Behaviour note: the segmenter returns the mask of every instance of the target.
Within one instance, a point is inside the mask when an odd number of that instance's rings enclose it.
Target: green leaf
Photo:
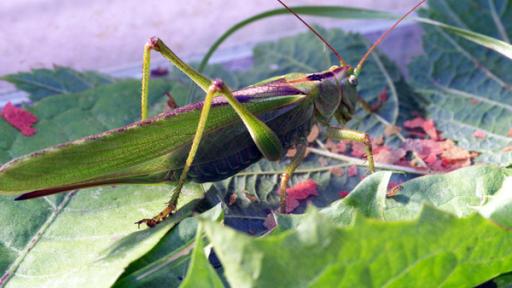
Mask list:
[[[512,121],[512,75],[510,71],[511,60],[498,53],[471,42],[436,26],[423,25],[424,31],[423,45],[426,55],[415,60],[410,67],[411,75],[415,89],[429,99],[431,104],[427,109],[429,116],[435,120],[438,129],[442,131],[444,136],[458,141],[458,146],[481,153],[478,162],[509,164],[512,159],[512,154],[503,149],[512,145],[512,139],[509,135]],[[422,16],[454,26],[466,29],[509,42],[512,29],[509,19],[512,15],[512,6],[505,1],[477,1],[465,2],[452,0],[448,1],[430,0],[429,9],[422,12]],[[484,132],[485,138],[473,136],[476,131]]]
[[[440,27],[449,32],[451,32],[457,35],[475,43],[478,44],[502,54],[512,60],[512,45],[501,40],[478,33],[468,30],[456,27],[439,22],[433,20],[419,17],[417,20],[422,23],[433,25]],[[489,5],[493,5],[495,4],[489,1]]]
[[[109,76],[95,72],[80,72],[64,67],[56,67],[53,69],[34,69],[30,72],[22,72],[5,76],[1,78],[15,85],[17,89],[27,92],[32,101],[37,101],[45,97],[54,95],[78,92],[114,82],[114,79]]]
[[[475,286],[503,272],[512,270],[512,233],[495,225],[477,214],[464,218],[459,218],[427,206],[423,210],[419,218],[413,221],[385,222],[357,217],[355,224],[348,227],[340,227],[332,223],[319,213],[312,209],[297,228],[261,238],[254,238],[212,222],[205,223],[205,231],[225,269],[225,275],[230,285],[234,287],[380,287],[399,287],[419,285],[423,287],[468,287]]]
[[[277,215],[278,227],[268,238],[254,239],[217,226],[206,231],[224,267],[227,279],[233,287],[243,282],[250,286],[263,286],[272,280],[276,286],[308,286],[300,283],[316,283],[312,279],[320,281],[318,285],[331,286],[317,279],[328,279],[347,286],[383,286],[387,285],[400,287],[409,283],[421,283],[428,286],[474,286],[512,269],[512,250],[503,247],[510,246],[512,234],[506,229],[498,228],[505,226],[510,227],[512,197],[510,197],[512,178],[510,170],[492,166],[473,166],[442,175],[425,176],[404,183],[394,197],[385,198],[390,175],[387,171],[376,173],[366,178],[346,197],[319,211],[320,215]],[[331,238],[324,228],[329,225],[333,227],[344,227],[338,238]],[[357,214],[363,214],[377,220],[353,220]],[[481,218],[481,214],[500,224],[500,227]],[[429,208],[425,211],[425,205],[445,211],[441,212]],[[340,247],[332,247],[333,243],[339,243]],[[377,226],[365,227],[369,223]]]
[[[194,251],[193,251],[189,269],[186,277],[180,287],[184,288],[189,287],[225,287],[214,269],[210,264],[205,254],[203,241],[203,229],[201,225],[200,225],[196,234],[195,245]]]
[[[114,287],[161,287],[164,282],[169,286],[178,287],[187,272],[191,255],[190,251],[194,248],[194,238],[196,237],[198,225],[198,217],[190,217],[183,220],[175,227],[150,251],[145,255],[130,265],[115,283]],[[220,204],[201,214],[199,218],[215,221],[220,221],[223,217],[223,210]]]
[[[334,202],[319,211],[329,217],[333,222],[345,225],[351,223],[356,210],[368,217],[389,221],[396,221],[411,220],[417,218],[422,209],[426,205],[463,217],[477,213],[489,218],[503,226],[512,227],[511,217],[512,193],[512,181],[511,170],[489,165],[478,165],[457,170],[449,173],[419,177],[401,184],[393,197],[386,197],[390,176],[389,172],[378,172],[367,177],[345,198]],[[279,224],[283,224],[282,228],[296,227],[301,221],[301,215],[278,215],[277,219]]]
[[[66,287],[73,283],[81,287],[110,287],[123,272],[125,267],[151,250],[168,231],[178,222],[190,214],[193,207],[197,204],[197,200],[184,207],[177,215],[155,229],[138,229],[134,222],[159,211],[172,188],[167,185],[157,187],[127,186],[116,188],[99,188],[82,190],[78,193],[67,194],[62,201],[56,203],[48,198],[22,203],[2,202],[1,216],[3,229],[0,257],[6,262],[2,268],[2,283],[9,287],[39,287],[43,286]],[[203,192],[199,185],[188,187],[187,192],[189,200],[183,199],[182,203],[194,198],[202,198]]]
[[[278,163],[261,160],[238,174],[225,180],[214,183],[213,188],[208,192],[206,196],[212,203],[217,203],[220,197],[225,203],[229,203],[231,197],[235,197],[237,201],[228,206],[227,218],[242,216],[259,216],[263,217],[268,214],[268,210],[277,208],[279,201],[278,192],[279,178],[284,170],[286,165],[282,163]],[[310,162],[305,163],[299,167],[291,180],[290,186],[308,179],[313,179],[318,184],[321,196],[316,199],[317,204],[324,205],[340,197],[330,184],[331,178],[330,167],[318,167],[318,163],[310,158]],[[331,194],[327,191],[335,191]]]
[[[391,176],[391,172],[377,172],[367,177],[354,188],[346,198],[333,202],[328,206],[319,210],[320,212],[339,225],[347,225],[352,223],[354,217],[357,212],[368,217],[383,219],[383,215],[386,204],[385,205],[388,182]],[[290,229],[293,227],[298,227],[304,220],[305,214],[296,215],[286,214],[277,214],[276,219],[278,224],[277,229],[282,230]]]

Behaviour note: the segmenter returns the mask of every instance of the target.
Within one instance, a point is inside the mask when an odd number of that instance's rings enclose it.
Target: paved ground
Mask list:
[[[189,0],[176,5],[178,1],[100,0],[76,1],[54,0],[0,0],[0,75],[27,70],[38,67],[50,67],[54,65],[70,66],[79,69],[112,69],[119,66],[138,65],[141,60],[143,46],[149,36],[160,35],[181,56],[201,55],[220,33],[234,23],[249,16],[268,9],[279,7],[275,0],[254,0],[250,1],[230,0]],[[277,18],[256,25],[237,34],[224,48],[271,39],[304,29],[296,20],[290,17],[275,17]],[[401,13],[418,0],[287,0],[289,5],[353,5],[391,11]],[[351,22],[350,27],[368,28],[368,25],[355,24]],[[308,17],[312,22],[319,21]],[[333,24],[324,20],[324,24]],[[141,6],[141,2],[148,3]]]

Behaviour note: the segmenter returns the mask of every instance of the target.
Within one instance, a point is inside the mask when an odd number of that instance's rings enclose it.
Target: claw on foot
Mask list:
[[[153,218],[146,218],[139,221],[135,222],[138,226],[139,229],[141,224],[145,224],[150,228],[154,227],[166,219],[171,215],[174,214],[175,210],[176,210],[175,205],[169,204],[166,208]]]

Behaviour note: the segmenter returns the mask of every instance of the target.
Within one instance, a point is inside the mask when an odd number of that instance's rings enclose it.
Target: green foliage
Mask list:
[[[30,72],[22,72],[15,74],[5,76],[2,79],[12,83],[20,90],[23,90],[29,93],[29,96],[32,101],[37,101],[45,97],[55,95],[67,93],[73,93],[101,86],[102,85],[113,83],[114,79],[109,76],[95,72],[80,72],[64,67],[56,67],[53,69],[35,69]]]
[[[281,287],[323,287],[337,285],[343,287],[359,286],[372,287],[390,286],[395,287],[411,286],[426,287],[475,286],[512,268],[512,235],[509,230],[490,222],[475,212],[486,210],[494,197],[499,198],[504,206],[512,204],[512,199],[504,200],[500,195],[510,194],[511,171],[491,166],[469,167],[444,175],[429,176],[406,183],[397,195],[386,199],[387,189],[390,173],[381,172],[368,177],[346,198],[318,211],[312,209],[304,215],[278,215],[278,229],[268,236],[261,238],[253,238],[214,223],[205,223],[206,233],[223,265],[226,278],[232,287],[266,287],[270,285]],[[511,219],[512,209],[501,210],[503,219]],[[500,208],[490,208],[488,215],[494,215]],[[502,225],[511,224],[500,221],[490,216]],[[459,179],[469,179],[460,185]],[[479,190],[475,196],[475,189]]]
[[[320,210],[310,209],[305,215],[275,215],[278,227],[265,237],[256,238],[234,231],[215,222],[226,212],[226,220],[233,218],[262,219],[277,203],[276,187],[284,165],[261,161],[238,175],[209,186],[191,185],[186,189],[180,213],[154,230],[139,230],[133,222],[160,210],[169,197],[170,186],[125,186],[96,188],[24,202],[15,202],[8,198],[0,198],[0,272],[7,287],[74,286],[87,287],[122,287],[201,286],[206,283],[218,287],[227,281],[232,287],[285,286],[474,286],[494,278],[500,288],[510,284],[512,265],[512,196],[512,171],[503,167],[483,165],[463,169],[447,174],[417,178],[401,185],[396,195],[387,197],[391,172],[378,172],[359,183],[360,177],[332,176],[330,168],[344,166],[335,160],[323,161],[317,156],[309,155],[292,180],[292,185],[308,178],[318,182],[320,195],[311,200]],[[434,26],[425,26],[424,47],[426,54],[411,65],[411,86],[404,81],[395,65],[379,53],[371,56],[360,78],[360,93],[367,101],[375,103],[379,94],[386,91],[390,98],[379,111],[379,117],[358,110],[350,126],[379,136],[387,124],[397,125],[417,113],[434,118],[444,137],[457,140],[459,145],[481,153],[480,162],[510,164],[512,153],[502,152],[512,141],[509,136],[512,77],[508,70],[510,60],[497,53],[483,48]],[[23,137],[4,121],[0,121],[0,163],[41,148],[121,126],[139,118],[139,82],[134,80],[116,80],[91,72],[82,73],[59,67],[53,70],[39,70],[4,77],[28,93],[35,103],[27,108],[39,117],[38,132],[33,138]],[[214,65],[206,72],[213,77],[224,79],[231,87],[238,88],[284,73],[321,71],[338,62],[312,35],[302,34],[272,43],[258,44],[254,51],[254,65],[249,70],[233,72]],[[511,7],[507,1],[431,1],[423,16],[505,40],[511,33]],[[180,106],[190,100],[188,80],[172,72],[172,82],[161,80],[151,81],[150,99],[153,113],[162,112],[165,92],[171,91]],[[369,45],[363,37],[338,30],[319,30],[343,54],[349,63],[355,64]],[[211,243],[223,266],[216,274],[205,253],[205,239]],[[222,205],[200,215],[211,220],[189,217],[193,209],[204,211],[221,198]],[[478,130],[486,131],[486,139],[480,139],[471,135]],[[338,193],[355,187],[347,198],[339,199]],[[196,200],[206,192],[210,204]],[[200,220],[206,234],[197,232]],[[237,201],[228,205],[234,192]],[[367,169],[359,169],[359,176],[365,175]],[[195,92],[196,100],[204,94]]]
[[[202,237],[203,231],[202,227],[200,226],[197,231],[195,243],[195,247],[191,258],[190,267],[186,277],[180,287],[184,288],[187,287],[224,287],[222,282],[217,273],[209,263],[207,258],[204,253],[204,246]]]
[[[445,136],[458,141],[459,145],[469,150],[478,151],[482,155],[477,159],[481,162],[506,164],[511,163],[512,153],[502,150],[512,144],[512,139],[509,133],[512,121],[512,75],[510,71],[510,59],[445,31],[437,26],[423,25],[425,32],[423,42],[425,55],[415,60],[410,67],[411,75],[415,89],[430,99],[431,105],[427,107],[429,116],[434,119]],[[512,36],[512,27],[509,20],[512,15],[512,6],[506,1],[472,1],[468,3],[461,1],[437,1],[429,1],[429,9],[422,12],[423,16],[452,25],[488,35],[506,41]],[[482,131],[486,134],[484,139],[472,136],[477,131]]]
[[[232,287],[395,287],[471,287],[512,268],[512,234],[476,214],[467,218],[459,218],[426,206],[416,221],[384,222],[367,219],[359,215],[349,227],[341,227],[329,221],[325,216],[313,210],[306,214],[297,228],[276,233],[263,238],[254,238],[215,223],[205,223],[206,233],[221,261],[224,266],[226,277]]]

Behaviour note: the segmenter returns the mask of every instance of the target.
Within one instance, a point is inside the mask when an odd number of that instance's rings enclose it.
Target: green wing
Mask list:
[[[127,126],[45,149],[13,160],[0,167],[0,194],[12,196],[41,190],[41,193],[30,198],[83,187],[119,183],[148,183],[164,181],[169,171],[181,168],[196,129],[200,109],[179,109],[174,112],[162,114],[142,122],[137,122]],[[304,95],[256,98],[245,104],[251,112],[257,115],[291,105],[303,99]],[[204,137],[241,120],[229,105],[219,105],[210,111]]]

